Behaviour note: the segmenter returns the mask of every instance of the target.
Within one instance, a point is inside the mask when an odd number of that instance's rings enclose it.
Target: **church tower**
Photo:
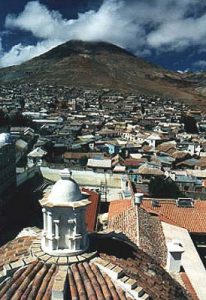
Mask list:
[[[77,183],[72,179],[68,170],[65,169],[60,173],[61,179],[56,182],[52,188],[51,192],[48,197],[45,197],[39,202],[43,208],[43,222],[44,226],[43,230],[43,234],[41,242],[41,246],[43,251],[51,255],[58,256],[64,256],[77,255],[87,250],[89,243],[85,220],[85,214],[86,208],[90,203],[86,194],[82,194]]]

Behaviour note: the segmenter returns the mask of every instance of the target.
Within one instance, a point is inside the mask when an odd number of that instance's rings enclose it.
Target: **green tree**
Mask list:
[[[171,178],[157,177],[153,177],[155,178],[151,178],[149,185],[149,191],[150,195],[154,197],[165,198],[176,198],[180,196],[181,194],[181,193],[178,186],[176,184]]]
[[[197,123],[194,117],[187,115],[182,115],[181,118],[181,123],[185,124],[184,125],[184,128],[187,133],[194,133],[194,134],[198,133]]]
[[[144,114],[145,112],[144,104],[143,106],[141,103],[141,113]]]
[[[3,110],[0,110],[0,127],[3,126],[9,125],[8,124],[8,117],[4,112]]]
[[[88,161],[88,157],[85,155],[86,156],[82,156],[79,160],[80,165],[82,166],[86,166]]]
[[[10,126],[30,126],[31,128],[32,124],[32,120],[29,117],[23,116],[21,112],[17,111],[10,113],[9,118],[9,122]]]

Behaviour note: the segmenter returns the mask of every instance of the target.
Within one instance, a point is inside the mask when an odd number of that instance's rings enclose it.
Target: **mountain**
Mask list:
[[[56,47],[44,54],[34,58],[20,65],[0,69],[0,83],[11,82],[19,83],[24,82],[40,82],[44,84],[52,84],[91,88],[107,88],[124,91],[131,91],[140,93],[170,96],[186,100],[189,104],[194,102],[202,105],[206,96],[206,76],[199,74],[181,74],[174,72],[168,71],[159,66],[150,63],[133,55],[125,50],[112,44],[104,42],[86,42],[73,40]]]

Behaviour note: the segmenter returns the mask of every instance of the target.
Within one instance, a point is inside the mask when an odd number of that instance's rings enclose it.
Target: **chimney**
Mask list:
[[[180,272],[181,263],[182,257],[182,255],[184,251],[183,247],[180,241],[178,240],[173,240],[167,244],[168,252],[167,260],[167,264],[166,268],[169,273],[175,273]]]
[[[140,206],[143,200],[143,198],[144,194],[142,193],[135,193],[134,196],[134,204],[138,206]]]

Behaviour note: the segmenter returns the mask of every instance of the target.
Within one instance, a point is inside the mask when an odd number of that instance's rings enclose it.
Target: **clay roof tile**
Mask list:
[[[196,200],[194,202],[194,207],[189,208],[181,207],[177,207],[175,200],[160,201],[160,207],[152,207],[152,201],[148,200],[144,200],[142,207],[149,212],[155,212],[159,216],[160,220],[182,227],[193,233],[206,233],[206,201]]]

